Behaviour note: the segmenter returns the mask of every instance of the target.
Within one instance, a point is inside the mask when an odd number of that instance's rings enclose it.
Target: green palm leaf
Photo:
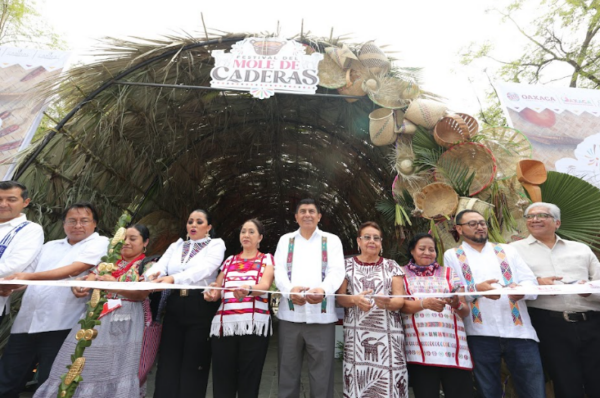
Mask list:
[[[557,232],[560,237],[581,242],[587,244],[595,250],[600,252],[600,189],[581,179],[567,174],[549,171],[546,183],[540,185],[544,202],[556,204],[561,210],[561,225]]]

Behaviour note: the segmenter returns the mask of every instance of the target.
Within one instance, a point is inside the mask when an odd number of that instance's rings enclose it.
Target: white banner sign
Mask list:
[[[319,81],[318,74],[318,64],[323,58],[322,54],[315,52],[309,55],[305,53],[307,47],[297,41],[274,38],[247,38],[242,41],[235,43],[229,54],[221,50],[212,50],[212,55],[215,59],[215,66],[211,71],[211,86],[224,89],[232,89],[248,91],[255,97],[262,99],[271,97],[275,92],[314,94]]]

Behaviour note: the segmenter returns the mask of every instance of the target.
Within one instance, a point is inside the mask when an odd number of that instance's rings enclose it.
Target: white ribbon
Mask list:
[[[555,295],[600,293],[600,280],[590,282],[571,284],[563,284],[531,286],[501,287],[491,290],[483,292],[427,293],[417,293],[410,295],[380,295],[386,297],[432,297],[471,296],[476,295],[480,296],[491,295]],[[230,288],[226,289],[218,287],[162,283],[144,282],[119,282],[72,280],[44,281],[22,280],[6,280],[0,279],[0,285],[38,285],[58,287],[77,287],[106,290],[152,291],[170,289],[198,289],[235,290]],[[269,293],[276,293],[271,291],[253,289],[254,292]],[[327,294],[327,296],[345,296],[345,294]],[[296,294],[289,292],[279,292],[287,295]],[[315,293],[316,296],[321,293]]]

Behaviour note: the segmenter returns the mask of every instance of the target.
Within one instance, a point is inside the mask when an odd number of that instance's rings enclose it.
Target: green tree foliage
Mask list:
[[[37,47],[44,48],[61,49],[65,48],[65,43],[54,30],[45,23],[36,9],[37,4],[35,0],[0,0],[0,45],[9,46]]]
[[[511,26],[518,31],[527,42],[526,46],[512,59],[503,59],[496,55],[494,45],[488,42],[471,44],[461,55],[463,64],[468,65],[479,59],[493,60],[500,67],[489,76],[498,80],[518,83],[543,84],[558,82],[573,87],[596,89],[600,87],[600,12],[600,0],[543,0],[534,2],[536,16],[523,22],[533,2],[517,0],[502,9],[496,8],[490,11],[498,13],[503,23]],[[490,90],[487,100],[488,105],[479,116],[487,123],[491,124],[501,122],[503,118],[497,98]]]

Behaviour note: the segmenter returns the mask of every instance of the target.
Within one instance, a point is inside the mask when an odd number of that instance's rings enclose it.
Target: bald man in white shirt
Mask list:
[[[342,244],[337,236],[320,230],[317,225],[321,218],[321,211],[313,199],[303,199],[297,205],[295,218],[300,227],[297,231],[283,235],[280,239],[275,254],[275,279],[277,287],[282,293],[282,299],[278,310],[279,326],[279,398],[299,397],[300,391],[300,379],[304,352],[308,353],[308,363],[311,398],[333,398],[335,334],[335,323],[338,319],[336,314],[334,297],[328,295],[335,293],[343,281],[345,270]]]

